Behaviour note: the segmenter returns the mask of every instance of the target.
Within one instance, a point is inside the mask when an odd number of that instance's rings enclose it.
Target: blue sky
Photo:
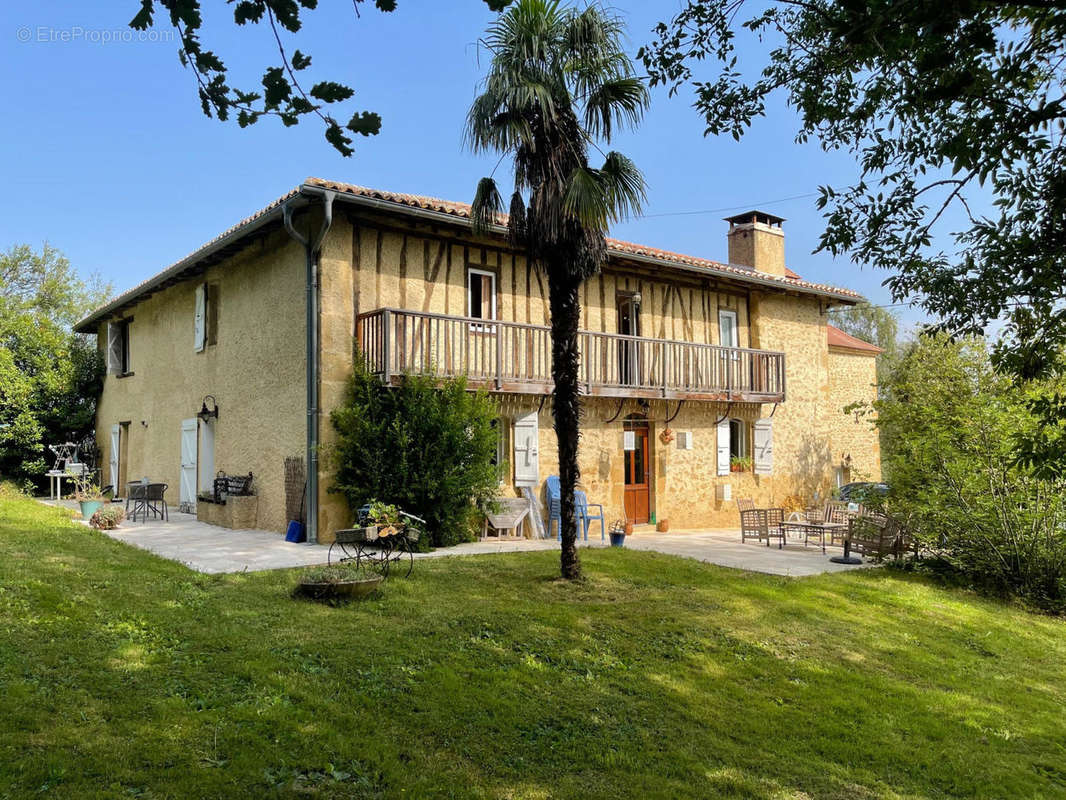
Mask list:
[[[327,3],[308,17],[296,46],[313,55],[312,78],[346,81],[357,93],[344,109],[367,108],[383,115],[381,135],[356,141],[357,154],[345,160],[323,140],[320,127],[308,121],[288,130],[268,119],[247,130],[203,117],[191,75],[178,65],[176,41],[107,41],[109,31],[123,32],[140,0],[111,0],[97,3],[41,2],[0,7],[0,68],[5,77],[6,113],[0,136],[6,190],[0,203],[0,246],[48,241],[63,251],[83,274],[97,272],[122,290],[155,273],[312,175],[387,189],[469,201],[479,178],[492,170],[496,159],[473,156],[462,149],[461,127],[486,63],[475,42],[493,15],[480,0],[400,0],[397,12],[383,15],[367,3],[358,19],[349,3]],[[726,138],[706,138],[688,97],[669,98],[657,90],[643,126],[614,142],[642,168],[649,186],[648,217],[615,226],[613,236],[720,261],[726,259],[725,212],[658,217],[673,212],[758,206],[784,217],[788,265],[806,278],[860,290],[874,303],[890,303],[882,273],[860,270],[846,260],[812,254],[823,226],[812,195],[820,184],[844,185],[856,176],[856,166],[847,154],[825,154],[815,144],[795,144],[796,117],[779,101],[740,143]],[[204,43],[228,60],[234,84],[251,86],[274,56],[267,28],[233,26],[230,6],[207,2]],[[616,2],[613,6],[628,19],[632,51],[648,39],[653,23],[670,16],[677,2]]]

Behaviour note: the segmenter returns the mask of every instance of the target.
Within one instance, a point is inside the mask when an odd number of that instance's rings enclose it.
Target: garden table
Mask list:
[[[800,521],[786,521],[781,524],[786,535],[790,532],[798,532],[803,536],[805,547],[813,534],[819,539],[824,554],[825,552],[825,536],[839,533],[847,529],[847,523]]]

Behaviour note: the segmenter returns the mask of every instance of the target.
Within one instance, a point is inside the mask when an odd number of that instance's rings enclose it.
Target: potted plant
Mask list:
[[[92,514],[88,522],[92,528],[100,530],[112,530],[118,527],[125,518],[125,512],[122,506],[111,504],[105,504]]]
[[[610,545],[613,547],[624,547],[626,536],[632,532],[632,522],[625,520],[617,520],[610,526],[609,533]]]
[[[750,471],[752,466],[752,458],[748,456],[739,457],[735,456],[730,459],[730,472],[743,472]]]
[[[78,502],[83,519],[90,520],[106,499],[99,486],[92,481],[88,476],[84,474],[75,481],[75,498]]]
[[[384,579],[382,575],[354,562],[344,562],[337,564],[304,570],[300,575],[297,594],[317,600],[334,601],[360,599],[368,596],[376,591]]]
[[[370,503],[367,513],[367,520],[370,525],[377,526],[377,537],[386,537],[402,532],[403,528],[401,516],[398,508],[394,505],[375,500]]]

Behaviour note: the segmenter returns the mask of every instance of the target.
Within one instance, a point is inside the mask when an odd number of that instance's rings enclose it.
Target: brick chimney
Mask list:
[[[724,219],[730,223],[728,234],[728,260],[730,264],[752,267],[757,271],[777,276],[785,276],[784,235],[781,225],[785,219],[761,211],[753,210]]]

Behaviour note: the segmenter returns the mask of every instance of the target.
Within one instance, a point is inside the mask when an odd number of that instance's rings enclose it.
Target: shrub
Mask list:
[[[476,505],[494,497],[498,488],[498,469],[493,463],[497,450],[497,434],[492,424],[498,411],[484,392],[469,392],[463,378],[443,380],[422,376],[405,376],[399,387],[389,388],[367,371],[363,362],[357,362],[342,405],[330,415],[338,440],[334,450],[335,482],[331,490],[342,493],[353,511],[374,499],[393,505],[427,520],[427,533],[433,546],[445,546],[473,539],[480,518]]]
[[[1044,610],[1066,612],[1066,484],[1063,479],[1045,480],[1015,462],[1014,439],[1038,424],[1025,405],[1025,393],[992,369],[983,340],[971,339],[954,342],[945,337],[923,338],[882,383],[883,397],[876,403],[882,436],[884,468],[892,489],[888,501],[893,514],[902,518],[933,563],[926,565],[986,591],[1018,596]]]
[[[113,504],[106,504],[99,508],[91,517],[89,523],[91,527],[101,530],[111,530],[117,528],[125,518],[124,510],[121,505]]]

